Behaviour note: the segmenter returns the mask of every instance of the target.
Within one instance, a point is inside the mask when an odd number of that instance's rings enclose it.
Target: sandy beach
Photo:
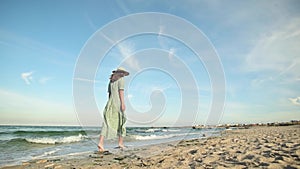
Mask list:
[[[181,141],[178,143],[166,143],[162,144],[136,148],[128,148],[122,151],[118,150],[111,151],[111,153],[101,154],[95,152],[73,157],[66,159],[59,158],[49,159],[42,159],[26,162],[18,166],[3,167],[6,169],[15,169],[24,168],[33,169],[37,168],[54,169],[65,168],[69,169],[102,168],[188,168],[215,168],[219,169],[226,168],[271,168],[269,169],[283,168],[287,169],[300,168],[300,125],[294,126],[268,127],[252,127],[248,129],[228,130],[222,132],[221,136],[217,137],[212,137],[205,139],[198,139]]]

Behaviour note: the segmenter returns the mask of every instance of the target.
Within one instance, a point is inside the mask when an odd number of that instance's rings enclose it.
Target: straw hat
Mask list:
[[[124,73],[125,76],[128,76],[129,75],[129,71],[128,73],[125,68],[121,67],[120,67],[116,70],[112,71],[112,73]]]

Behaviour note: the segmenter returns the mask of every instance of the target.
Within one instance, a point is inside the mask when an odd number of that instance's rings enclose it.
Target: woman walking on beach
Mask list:
[[[112,71],[112,73],[108,87],[109,98],[104,110],[103,115],[104,113],[104,121],[103,123],[101,132],[98,146],[98,150],[99,152],[103,152],[105,151],[104,146],[104,137],[108,139],[110,139],[114,138],[118,135],[118,148],[124,148],[123,139],[123,138],[126,134],[126,130],[125,126],[126,118],[124,112],[125,112],[124,91],[124,76],[128,76],[129,74],[125,69],[120,67],[116,70]]]

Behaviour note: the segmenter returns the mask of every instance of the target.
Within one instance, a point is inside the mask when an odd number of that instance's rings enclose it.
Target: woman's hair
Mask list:
[[[110,78],[110,82],[114,82],[121,78],[122,77],[126,76],[125,75],[125,73],[123,72],[115,72],[111,74]]]

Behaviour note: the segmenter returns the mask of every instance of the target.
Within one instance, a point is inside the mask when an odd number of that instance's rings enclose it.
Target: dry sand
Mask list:
[[[84,155],[80,157],[69,159],[47,159],[31,161],[18,166],[6,167],[8,169],[24,168],[61,169],[68,168],[66,169],[93,168],[97,169],[104,168],[181,168],[215,168],[213,169],[232,168],[240,169],[247,168],[256,168],[287,169],[300,168],[300,125],[295,126],[273,127],[254,127],[247,129],[224,131],[221,136],[207,139],[182,141],[175,145],[171,143],[156,145],[140,148],[129,149],[122,151],[116,151],[108,155],[92,153]]]

